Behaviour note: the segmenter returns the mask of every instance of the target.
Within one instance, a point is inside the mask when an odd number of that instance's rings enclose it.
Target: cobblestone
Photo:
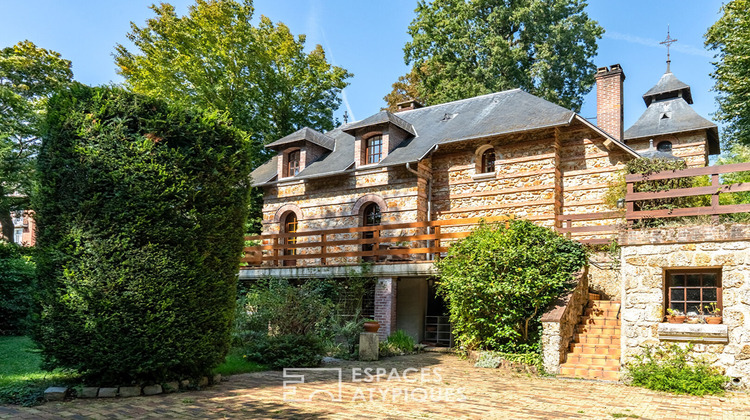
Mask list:
[[[342,419],[365,418],[476,418],[531,419],[612,419],[617,414],[645,419],[746,419],[750,410],[750,395],[743,393],[729,393],[721,397],[702,397],[679,396],[611,383],[538,377],[492,369],[475,368],[467,361],[450,354],[426,353],[418,355],[388,358],[375,362],[346,362],[326,366],[342,369],[341,401],[331,401],[328,395],[317,394],[311,402],[285,402],[282,372],[264,372],[230,376],[228,380],[205,390],[119,399],[83,399],[51,403],[36,407],[0,406],[0,419],[21,418],[49,419],[66,418],[95,419],[128,418],[151,419],[174,418],[321,418]],[[309,373],[295,395],[304,397],[313,391],[327,391],[337,396],[339,383],[324,372]],[[371,383],[365,381],[367,368],[383,369],[378,377],[373,374]],[[422,401],[424,393],[424,389],[437,401]]]

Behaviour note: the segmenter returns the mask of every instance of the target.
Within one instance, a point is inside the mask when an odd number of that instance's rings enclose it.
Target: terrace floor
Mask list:
[[[587,419],[636,418],[647,419],[746,419],[750,409],[750,394],[736,392],[720,397],[702,397],[678,396],[612,383],[544,378],[492,369],[475,368],[468,362],[450,354],[424,353],[424,354],[384,359],[378,362],[346,362],[325,366],[336,369],[341,368],[343,379],[341,388],[328,371],[308,374],[306,384],[299,384],[293,395],[290,388],[284,389],[283,372],[264,372],[231,376],[229,380],[207,390],[155,396],[112,400],[76,400],[30,408],[0,406],[0,418],[27,419],[179,418],[456,418],[555,419],[564,418]],[[385,370],[379,381],[352,382],[352,369],[381,368]],[[312,401],[284,402],[284,396],[303,399],[316,391],[327,391],[336,396],[340,388],[341,401],[331,401],[330,396],[317,394]],[[367,379],[363,371],[356,378]]]

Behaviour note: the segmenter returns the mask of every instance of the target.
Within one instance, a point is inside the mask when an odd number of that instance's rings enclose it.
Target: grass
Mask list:
[[[42,359],[39,351],[29,337],[21,336],[12,336],[10,337],[0,337],[0,404],[14,404],[28,406],[39,404],[43,401],[43,392],[48,386],[65,385],[69,386],[79,384],[79,376],[73,372],[61,370],[49,372],[41,370]],[[215,369],[214,373],[226,375],[267,370],[265,366],[245,360],[240,350],[236,349],[230,352],[225,361]]]
[[[35,405],[42,401],[44,389],[50,386],[69,383],[77,378],[75,374],[60,370],[46,372],[41,369],[41,356],[30,338],[22,336],[12,336],[10,337],[0,337],[0,403],[5,404]]]
[[[218,373],[224,376],[227,375],[255,372],[267,370],[266,366],[247,360],[242,353],[242,349],[232,349],[223,363],[214,369],[214,373]]]

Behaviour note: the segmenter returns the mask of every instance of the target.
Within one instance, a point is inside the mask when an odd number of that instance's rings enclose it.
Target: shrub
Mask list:
[[[387,339],[379,344],[379,354],[382,356],[388,356],[409,354],[414,352],[415,346],[415,340],[402,330],[398,330],[390,334]]]
[[[661,348],[647,347],[643,354],[635,356],[634,360],[627,364],[627,373],[631,379],[633,385],[640,386],[653,390],[701,396],[707,394],[723,394],[725,385],[729,378],[721,374],[718,368],[712,366],[703,359],[691,356],[692,344],[683,348],[676,344]]]
[[[200,113],[111,87],[89,88],[78,84],[50,99],[46,130],[38,161],[39,191],[35,204],[38,228],[40,295],[35,339],[40,343],[48,367],[67,367],[84,373],[91,382],[112,383],[144,382],[205,375],[223,360],[229,347],[239,258],[242,251],[250,169],[246,138],[230,126],[226,117],[215,113]]]
[[[511,352],[531,352],[538,351],[541,325],[539,319],[545,307],[561,294],[572,287],[572,274],[580,269],[586,262],[586,253],[580,244],[565,238],[549,229],[535,225],[527,221],[512,221],[506,224],[480,224],[467,238],[452,245],[447,257],[437,264],[439,272],[438,292],[446,298],[456,341],[467,350],[478,349]]]
[[[297,334],[267,335],[259,334],[246,346],[246,355],[248,360],[264,364],[273,369],[280,369],[292,367],[314,367],[320,364],[323,348],[320,338],[313,334]]]
[[[32,284],[35,273],[35,266],[29,255],[30,251],[15,244],[6,242],[0,240],[0,335],[23,335],[25,328],[25,321],[30,312],[32,301],[31,297],[32,291]]]

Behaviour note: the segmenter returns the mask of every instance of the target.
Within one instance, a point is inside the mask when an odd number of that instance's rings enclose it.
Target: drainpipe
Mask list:
[[[433,180],[432,176],[428,177],[424,176],[426,180],[427,184],[427,222],[432,222],[432,190]],[[410,172],[416,175],[418,178],[423,177],[419,172],[415,170],[410,167],[410,163],[406,162],[406,169]],[[434,147],[425,157],[431,156],[438,149],[439,145],[436,144]],[[434,230],[432,227],[428,227],[428,234],[432,234]],[[428,257],[431,257],[431,254],[428,254]]]

